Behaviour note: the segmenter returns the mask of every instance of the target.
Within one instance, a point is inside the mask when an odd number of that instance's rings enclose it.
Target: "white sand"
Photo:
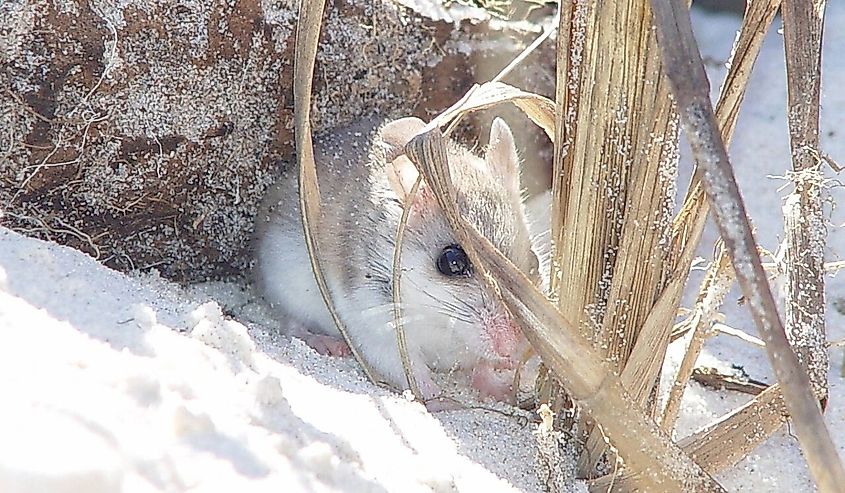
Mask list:
[[[368,384],[350,360],[320,357],[300,342],[279,337],[262,307],[237,285],[218,283],[184,289],[153,276],[131,277],[109,270],[78,251],[0,231],[0,492],[287,491],[542,491],[534,474],[531,427],[514,418],[487,411],[460,411],[432,416],[419,405]],[[764,177],[782,174],[789,165],[781,37],[774,31],[769,36],[754,75],[731,154],[762,245],[774,251],[782,230],[780,181]],[[755,492],[813,490],[797,441],[784,430],[719,479],[729,490]],[[845,64],[845,4],[829,1],[823,99],[823,150],[845,163]],[[754,379],[773,381],[764,351],[734,338],[720,336],[708,344],[700,363],[716,366],[742,365]],[[683,436],[748,399],[740,394],[707,390],[693,383],[686,394],[679,429]],[[715,60],[725,61],[737,22],[733,17],[695,15],[703,52]],[[832,349],[831,398],[826,417],[840,451],[845,458],[845,379],[839,376],[844,349]],[[828,324],[831,340],[845,339],[845,273],[828,282]],[[730,324],[755,334],[748,315],[732,295],[724,307]],[[838,261],[845,253],[845,233],[831,228],[829,259]],[[725,71],[715,65],[710,68],[716,90]],[[673,345],[668,365],[677,365],[683,348]],[[837,227],[845,221],[842,211],[832,212]],[[830,193],[842,204],[845,192],[834,189]]]

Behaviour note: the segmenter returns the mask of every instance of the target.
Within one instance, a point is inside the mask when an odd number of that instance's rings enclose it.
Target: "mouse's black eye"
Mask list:
[[[437,267],[440,272],[447,276],[467,276],[471,274],[471,265],[468,257],[460,245],[454,244],[444,248],[437,260]]]

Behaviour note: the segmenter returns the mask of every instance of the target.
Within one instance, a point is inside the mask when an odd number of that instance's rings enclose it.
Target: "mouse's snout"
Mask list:
[[[485,332],[490,344],[491,351],[496,357],[496,367],[503,369],[512,369],[519,365],[521,359],[529,348],[529,343],[522,333],[520,327],[507,315],[498,315],[486,321],[484,325]]]

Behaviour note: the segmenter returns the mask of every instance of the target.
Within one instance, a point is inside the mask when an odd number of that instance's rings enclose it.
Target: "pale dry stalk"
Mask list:
[[[787,419],[787,412],[780,387],[776,384],[769,387],[745,405],[707,427],[679,441],[678,445],[688,454],[707,472],[714,475],[723,470],[736,464],[785,423]],[[592,481],[590,485],[594,490],[613,492],[628,492],[636,490],[636,479],[634,474],[625,473],[620,477],[613,478],[605,477]]]
[[[732,267],[724,249],[720,247],[716,258],[711,264],[701,285],[696,303],[688,320],[692,331],[691,339],[681,363],[668,397],[661,424],[664,431],[671,433],[677,420],[683,395],[693,371],[695,364],[708,337],[708,332],[713,321],[718,316],[718,311],[735,280]]]
[[[739,34],[735,42],[727,73],[715,111],[721,134],[726,146],[730,144],[749,78],[766,34],[781,4],[781,0],[756,0],[748,2]],[[761,398],[752,400],[747,406],[747,412],[732,414],[719,420],[712,425],[712,436],[731,437],[722,444],[725,456],[734,456],[734,450],[752,450],[781,426],[782,421],[776,414],[767,411],[768,401]],[[680,213],[675,221],[673,237],[675,257],[675,276],[685,275],[701,238],[710,206],[702,186],[700,173],[696,170]],[[664,296],[671,295],[676,302],[670,306],[675,310],[680,304],[682,284],[676,283],[669,286]],[[757,419],[768,420],[764,423],[741,421],[746,415],[753,415]],[[714,470],[706,463],[701,466],[710,471]],[[768,433],[757,433],[759,429]],[[748,434],[749,429],[756,432]]]
[[[745,95],[749,78],[766,34],[781,4],[781,0],[755,0],[748,2],[746,12],[728,64],[729,68],[721,89],[715,112],[722,138],[726,146],[730,146],[741,106]],[[674,226],[674,237],[676,257],[683,259],[685,253],[690,250],[689,258],[699,243],[710,207],[701,184],[701,177],[697,168]],[[680,266],[688,266],[688,262],[682,261]]]
[[[319,244],[313,232],[320,217],[320,195],[317,179],[313,148],[310,117],[313,71],[315,62],[325,0],[301,0],[297,28],[294,67],[294,111],[295,139],[299,171],[298,190],[305,240],[314,275],[322,297],[337,327],[355,358],[370,381],[376,383],[381,382],[357,350],[336,310],[323,273]]]
[[[648,400],[658,376],[672,324],[648,323],[666,282],[664,257],[668,254],[673,204],[671,195],[677,162],[677,123],[659,58],[648,55],[656,50],[654,33],[649,27],[650,11],[647,4],[634,2],[577,2],[562,2],[558,39],[556,140],[554,166],[552,235],[554,248],[551,279],[552,295],[565,317],[576,322],[583,335],[616,367],[636,404],[648,409],[654,404]],[[582,421],[580,430],[589,432],[588,444],[579,461],[579,474],[587,476],[596,474],[595,467],[607,448],[601,432]],[[651,349],[634,363],[628,359],[641,338],[647,340]]]
[[[822,176],[819,155],[819,110],[822,38],[825,7],[825,0],[790,0],[783,4],[784,40],[786,57],[788,100],[788,120],[795,190],[786,198],[784,208],[785,238],[786,294],[785,316],[788,338],[801,362],[808,371],[815,395],[824,403],[828,395],[827,375],[829,362],[826,344],[824,286],[824,254],[826,234],[822,208]]]
[[[622,381],[641,405],[652,395],[654,379],[662,367],[667,341],[666,329],[670,327],[680,304],[683,290],[694,254],[704,228],[709,207],[697,174],[695,174],[682,210],[673,226],[672,245],[665,269],[667,273],[663,291],[646,319],[629,359],[622,372]],[[724,137],[729,141],[732,135],[753,65],[768,29],[777,11],[781,0],[762,0],[750,2],[734,47],[727,76],[723,85],[717,109],[717,116]],[[587,441],[587,450],[595,465],[601,437],[594,433]]]

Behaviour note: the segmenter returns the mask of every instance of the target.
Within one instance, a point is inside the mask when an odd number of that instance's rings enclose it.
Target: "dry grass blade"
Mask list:
[[[799,358],[809,373],[815,394],[822,402],[826,401],[828,393],[827,373],[829,362],[826,346],[824,283],[824,253],[826,241],[826,230],[822,208],[822,175],[819,154],[819,100],[820,96],[822,33],[826,0],[786,1],[783,7],[784,38],[788,86],[788,120],[793,164],[795,191],[788,196],[784,206],[785,232],[785,255],[787,296],[785,315],[788,337]]]
[[[414,375],[407,347],[402,321],[401,288],[401,257],[404,234],[411,208],[422,181],[422,177],[420,174],[413,185],[403,206],[403,212],[400,219],[394,246],[393,263],[393,283],[392,296],[394,316],[394,325],[397,337],[398,349],[407,381],[410,389],[417,400],[423,402],[424,400]]]
[[[723,248],[720,248],[716,258],[709,268],[699,291],[699,296],[689,321],[693,334],[668,397],[661,424],[662,428],[669,433],[673,430],[680,410],[680,406],[684,391],[688,383],[696,361],[702,350],[707,337],[706,333],[724,299],[734,282],[733,270]]]
[[[662,54],[685,130],[702,176],[704,186],[714,212],[715,219],[756,323],[765,342],[770,361],[783,388],[787,407],[812,474],[820,490],[824,492],[838,491],[845,482],[845,473],[810,387],[810,380],[789,344],[765,275],[742,199],[740,195],[710,101],[707,79],[691,27],[688,10],[680,0],[651,0]]]
[[[679,441],[678,445],[688,454],[709,474],[715,474],[737,463],[755,448],[760,442],[768,437],[783,425],[787,418],[785,405],[779,385],[773,385],[759,394],[747,404],[727,415],[715,423]],[[612,478],[606,476],[590,482],[590,486],[603,491],[616,491],[621,492],[634,490],[636,475],[625,474],[619,477]]]
[[[674,313],[666,309],[669,299],[660,297],[668,278],[665,273],[674,204],[671,193],[677,161],[677,120],[659,58],[650,55],[657,48],[654,33],[649,27],[650,12],[647,2],[566,2],[562,8],[558,38],[556,99],[558,135],[554,163],[552,230],[553,246],[552,296],[563,314],[612,362],[637,405],[650,409],[649,397],[660,370]],[[579,462],[579,473],[585,477],[600,473],[595,467],[603,457],[606,446],[601,431],[582,421],[578,427],[591,433]]]
[[[299,170],[299,197],[306,244],[313,271],[323,299],[335,323],[347,344],[368,378],[373,382],[379,382],[358,351],[336,311],[327,286],[321,265],[319,245],[312,231],[313,225],[320,216],[320,195],[317,181],[310,122],[311,97],[313,72],[325,0],[302,0],[300,6],[295,49],[294,73],[295,137]]]
[[[758,395],[748,403],[707,427],[679,441],[678,444],[688,453],[709,473],[714,474],[734,465],[741,460],[756,447],[758,443],[770,436],[785,423],[788,416],[780,385],[772,385]]]
[[[520,325],[532,345],[576,400],[600,424],[610,440],[619,451],[629,470],[641,472],[639,486],[654,491],[724,491],[718,484],[675,445],[638,406],[630,406],[631,400],[612,368],[524,275],[469,223],[462,218],[455,202],[442,135],[436,129],[416,137],[406,148],[406,154],[418,168],[433,191],[458,241],[468,253],[480,280],[491,292],[500,293],[503,301]],[[498,281],[489,276],[491,271]]]
[[[749,3],[740,31],[734,46],[727,73],[715,111],[721,134],[726,146],[730,146],[737,119],[752,69],[766,34],[781,4],[781,0],[756,0]],[[683,205],[675,222],[673,235],[677,246],[676,251],[686,250],[689,254],[679,253],[680,263],[687,267],[690,263],[684,260],[686,256],[692,259],[692,253],[698,245],[704,226],[709,207],[701,182],[701,175],[695,172]]]
[[[518,107],[539,126],[543,129],[550,139],[554,140],[554,103],[545,97],[518,89],[510,85],[500,82],[489,82],[473,86],[464,97],[439,115],[428,124],[427,129],[449,125],[446,134],[468,113],[492,107],[505,102],[510,102]]]
[[[749,3],[733,51],[728,70],[716,108],[716,116],[724,142],[728,145],[731,140],[750,75],[764,38],[780,6],[781,0],[760,0]],[[700,173],[696,172],[688,190],[686,198],[673,227],[674,259],[675,269],[671,279],[685,278],[703,232],[710,206],[701,183]],[[684,283],[673,282],[668,285],[664,296],[671,297],[674,301],[670,308],[673,314],[679,305]],[[753,434],[754,447],[768,437],[761,434]],[[716,426],[736,426],[731,422],[722,422]],[[761,401],[752,401],[751,406],[761,405]],[[777,427],[770,427],[772,433]]]

